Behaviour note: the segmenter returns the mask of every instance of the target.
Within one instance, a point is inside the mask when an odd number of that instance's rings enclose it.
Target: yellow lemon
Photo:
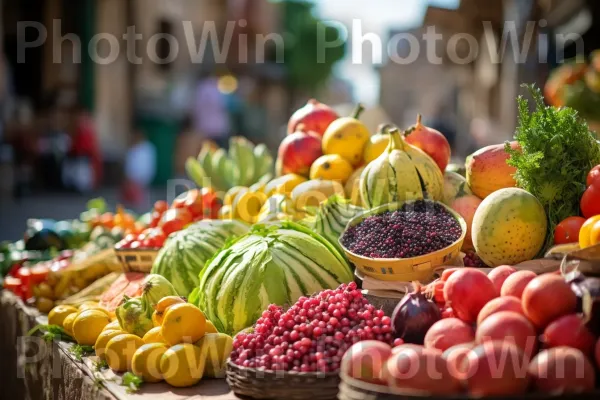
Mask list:
[[[205,361],[204,376],[211,378],[221,378],[225,377],[226,362],[233,349],[233,339],[228,335],[221,333],[210,333],[201,338],[195,345],[199,347],[203,356],[205,357]]]
[[[312,165],[310,171],[310,177],[313,181],[317,179],[339,181],[343,184],[349,179],[353,172],[353,166],[344,158],[337,154],[330,154],[319,157]]]
[[[100,307],[96,305],[97,306],[91,306],[82,310],[80,308],[79,312],[91,310],[95,310],[104,313],[112,322],[113,318],[114,314],[113,314],[104,308]]]
[[[94,345],[99,335],[110,322],[110,320],[108,316],[100,311],[96,310],[85,310],[77,315],[73,323],[72,328],[73,335],[78,344],[83,345]]]
[[[108,366],[114,371],[119,372],[131,371],[132,359],[137,349],[144,345],[143,340],[138,336],[131,334],[121,334],[115,336],[109,340],[105,348],[105,355]]]
[[[322,145],[323,153],[327,155],[339,155],[350,162],[352,165],[357,166],[361,164],[363,160],[363,152],[371,136],[368,129],[358,118],[363,109],[359,104],[353,117],[339,118],[330,124],[323,136]]]
[[[67,305],[58,305],[51,310],[48,316],[48,325],[54,325],[63,326],[64,319],[69,315],[78,312],[77,308]]]
[[[154,306],[155,311],[152,316],[152,320],[155,326],[161,326],[165,314],[168,308],[176,304],[181,304],[186,303],[185,299],[179,296],[166,296],[159,300],[155,307]]]
[[[379,127],[379,132],[371,137],[364,150],[363,156],[364,162],[368,164],[379,157],[385,150],[389,145],[390,141],[389,130],[392,127],[388,125],[383,125]]]
[[[248,190],[239,192],[233,202],[232,209],[234,218],[239,219],[248,223],[252,223],[256,222],[260,213],[261,209],[267,200],[267,195],[262,192],[252,192]]]
[[[132,372],[137,376],[142,377],[143,381],[152,383],[162,381],[162,374],[160,368],[160,363],[163,355],[169,348],[163,343],[149,343],[138,348],[134,354],[132,360]]]
[[[86,301],[82,303],[81,303],[78,308],[79,311],[83,311],[92,308],[97,308],[98,306],[98,302],[92,301]]]
[[[301,175],[295,174],[286,174],[270,181],[271,182],[267,183],[263,191],[268,197],[278,194],[289,194],[295,187],[301,183],[305,182],[307,179]]]
[[[225,206],[232,206],[233,202],[235,198],[238,194],[240,192],[243,190],[247,190],[248,188],[241,186],[236,186],[234,187],[233,187],[227,191],[224,197],[223,204]]]
[[[214,333],[218,333],[218,332],[216,328],[212,322],[208,320],[206,320],[205,330],[205,334]]]
[[[115,321],[112,321],[104,328],[105,332],[107,330],[122,330],[118,320],[113,320]]]
[[[203,357],[200,348],[189,343],[175,345],[168,349],[162,356],[160,364],[160,368],[162,375],[166,382],[172,386],[179,387],[184,387],[193,386],[203,378],[205,357]]]
[[[156,326],[148,331],[144,336],[142,339],[143,339],[144,343],[148,344],[151,343],[165,343],[165,341],[161,334],[161,328],[160,326]]]
[[[172,346],[182,342],[193,343],[200,339],[205,334],[206,318],[200,309],[191,304],[176,304],[170,307],[165,314],[161,328],[161,333],[166,343]]]
[[[98,337],[95,343],[94,347],[96,355],[102,359],[106,358],[105,357],[106,347],[109,341],[113,338],[119,335],[125,334],[125,332],[120,330],[104,330]]]
[[[63,327],[66,333],[70,335],[71,336],[73,336],[73,324],[78,314],[77,313],[73,313],[71,314],[70,314],[66,317],[65,318],[63,322]]]

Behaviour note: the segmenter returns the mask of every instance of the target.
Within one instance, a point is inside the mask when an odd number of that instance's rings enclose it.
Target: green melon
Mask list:
[[[229,240],[245,234],[248,230],[248,225],[236,220],[205,220],[194,224],[184,230],[175,233],[170,236],[164,246],[160,251],[153,265],[152,273],[161,275],[171,282],[180,296],[188,296],[194,288],[198,287],[199,281],[198,276],[206,261],[213,257]]]

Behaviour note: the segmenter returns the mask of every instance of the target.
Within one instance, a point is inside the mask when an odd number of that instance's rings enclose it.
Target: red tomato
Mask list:
[[[592,217],[596,215],[600,215],[600,182],[595,182],[587,188],[583,195],[581,199],[580,205],[582,213],[584,217],[588,218]]]
[[[134,249],[140,248],[141,247],[141,243],[139,241],[135,241],[130,244],[129,248]]]
[[[579,233],[582,226],[585,223],[586,219],[581,217],[568,217],[559,223],[556,227],[554,231],[554,243],[558,245],[559,244],[573,243],[578,242],[579,238]]]
[[[164,213],[162,217],[159,225],[162,229],[165,235],[169,235],[174,232],[182,230],[187,225],[192,222],[193,218],[191,213],[187,209],[183,208],[176,209],[171,209]]]
[[[154,211],[159,213],[160,214],[164,213],[169,208],[167,202],[163,200],[158,200],[160,201],[156,201],[154,205]]]
[[[178,209],[184,208],[190,211],[192,218],[203,214],[203,206],[202,195],[199,189],[193,189],[181,194],[175,199],[173,203],[173,208]]]
[[[38,264],[30,268],[31,276],[31,281],[33,285],[36,285],[45,281],[50,271],[50,270],[47,265],[42,264]]]
[[[588,187],[595,183],[599,184],[600,186],[600,165],[597,165],[588,173],[586,181]]]
[[[153,228],[158,226],[161,218],[163,214],[156,211],[153,211],[151,215],[151,219],[149,225],[149,227]]]
[[[222,201],[217,195],[214,189],[205,187],[201,191],[202,196],[203,212],[203,217],[211,219],[217,219],[219,210],[222,206]]]

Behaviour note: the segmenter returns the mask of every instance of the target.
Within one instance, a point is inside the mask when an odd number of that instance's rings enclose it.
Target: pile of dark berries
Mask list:
[[[381,310],[372,306],[353,282],[333,290],[325,290],[310,298],[302,297],[290,308],[286,311],[275,305],[271,305],[262,314],[251,333],[242,332],[234,337],[233,350],[230,356],[231,361],[237,365],[250,368],[275,371],[314,372],[335,372],[339,370],[342,358],[347,349],[357,342],[364,340],[377,340],[392,344],[396,342],[392,335],[391,319]]]
[[[459,239],[462,233],[461,226],[455,217],[442,205],[428,201],[422,200],[406,204],[396,211],[390,211],[369,217],[347,230],[341,239],[343,246],[355,254],[373,258],[408,258],[424,255],[448,247]]]
[[[467,251],[463,259],[464,266],[466,267],[485,268],[489,268],[477,254],[476,252],[472,251]]]

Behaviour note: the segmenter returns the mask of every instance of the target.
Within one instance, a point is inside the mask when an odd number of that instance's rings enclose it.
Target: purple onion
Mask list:
[[[433,302],[429,300],[417,289],[413,292],[405,295],[395,309],[392,316],[393,333],[395,337],[403,339],[405,343],[423,344],[426,333],[433,324],[441,319],[441,314],[437,305]]]

